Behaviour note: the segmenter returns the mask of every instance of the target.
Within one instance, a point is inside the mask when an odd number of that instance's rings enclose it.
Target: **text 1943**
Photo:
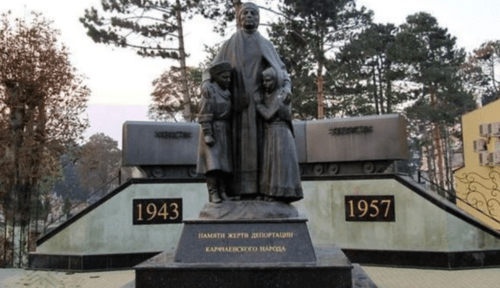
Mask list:
[[[150,224],[159,224],[182,223],[182,198],[176,198],[172,199],[133,199],[133,225]]]

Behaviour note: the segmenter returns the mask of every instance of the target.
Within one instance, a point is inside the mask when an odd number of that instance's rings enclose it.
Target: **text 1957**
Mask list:
[[[390,195],[379,195],[375,196],[361,195],[359,196],[345,196],[345,209],[346,221],[380,221],[395,222],[395,205],[394,196]]]

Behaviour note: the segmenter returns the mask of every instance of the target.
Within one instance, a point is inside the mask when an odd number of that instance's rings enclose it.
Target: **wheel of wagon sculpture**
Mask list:
[[[209,201],[200,214],[200,218],[221,219],[248,219],[297,217],[297,210],[288,204],[303,198],[298,160],[291,121],[291,81],[284,65],[270,41],[262,37],[257,30],[259,23],[259,9],[254,3],[243,3],[238,16],[241,26],[234,35],[225,42],[209,68],[203,73],[202,100],[199,118],[200,130],[197,171],[206,175]]]

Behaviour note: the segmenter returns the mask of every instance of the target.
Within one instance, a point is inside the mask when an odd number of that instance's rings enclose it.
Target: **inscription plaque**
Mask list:
[[[154,224],[161,224],[182,223],[182,198],[174,198],[170,199],[133,199],[133,225]]]
[[[345,196],[345,209],[346,221],[366,221],[389,222],[395,222],[395,203],[393,195],[379,195],[375,196],[361,195],[359,196]]]
[[[367,126],[369,125],[365,126],[361,126],[345,127],[340,127],[330,128],[329,130],[329,134],[334,136],[341,135],[356,134],[371,133],[375,130],[373,126]]]
[[[175,257],[176,262],[195,263],[217,262],[221,263],[228,262],[311,262],[316,260],[309,234],[304,220],[280,220],[275,222],[265,221],[240,221],[236,222],[204,221],[186,221]]]
[[[155,131],[155,137],[159,138],[170,139],[187,139],[192,137],[192,133],[191,132],[181,131]]]

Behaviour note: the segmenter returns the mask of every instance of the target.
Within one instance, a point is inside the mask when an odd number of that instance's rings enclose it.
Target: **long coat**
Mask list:
[[[259,173],[262,168],[263,158],[262,158],[264,131],[262,118],[256,112],[253,94],[262,92],[262,71],[271,66],[278,72],[280,81],[279,86],[291,88],[290,79],[286,71],[286,67],[281,60],[271,42],[265,39],[257,32],[248,32],[240,28],[232,37],[223,44],[220,51],[213,61],[213,63],[228,61],[232,67],[231,84],[230,89],[232,93],[233,101],[232,129],[233,159],[233,193],[237,195],[244,195],[255,194],[259,192]],[[210,74],[206,70],[203,76],[204,81],[210,79]]]
[[[209,98],[203,97],[201,103],[201,107],[199,117],[199,121],[201,125],[199,141],[197,165],[197,173],[205,174],[210,171],[219,170],[228,173],[232,172],[232,158],[231,131],[230,116],[232,112],[230,94],[229,90],[223,90],[215,83],[211,83],[210,87]],[[204,140],[205,133],[208,133],[214,138],[215,142],[212,146],[207,145]]]
[[[297,201],[303,198],[303,190],[301,184],[298,160],[295,144],[292,132],[290,104],[285,104],[278,98],[279,90],[266,95],[264,98],[264,104],[257,104],[257,111],[266,119],[265,128],[265,133],[263,155],[263,168],[261,172],[260,185],[260,192],[265,195],[273,197],[285,202],[290,202]]]

